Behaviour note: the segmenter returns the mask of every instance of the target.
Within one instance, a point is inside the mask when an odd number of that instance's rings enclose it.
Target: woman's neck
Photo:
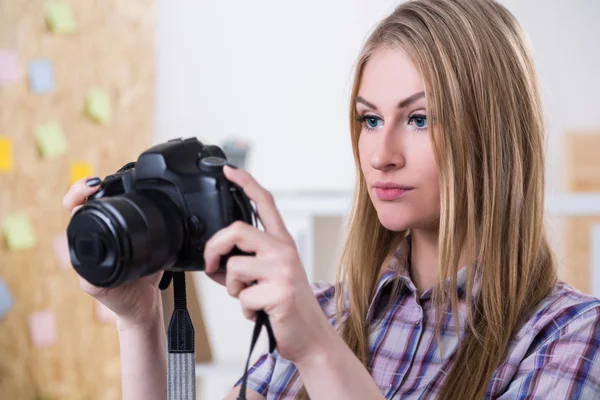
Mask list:
[[[432,287],[436,284],[438,277],[438,272],[437,268],[438,264],[438,230],[428,230],[416,229],[411,231],[411,251],[410,270],[411,278],[416,287],[419,296],[428,289]]]

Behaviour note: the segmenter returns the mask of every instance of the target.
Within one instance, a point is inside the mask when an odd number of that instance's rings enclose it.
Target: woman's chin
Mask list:
[[[439,229],[439,214],[430,216],[417,214],[411,210],[399,210],[392,207],[385,207],[377,210],[379,220],[382,226],[391,231],[398,232],[409,230],[435,230]]]
[[[387,229],[391,231],[398,232],[404,231],[411,228],[409,225],[401,221],[394,221],[382,220],[380,219],[381,224]]]
[[[401,214],[397,212],[389,212],[392,210],[378,210],[378,217],[381,224],[383,226],[388,230],[397,232],[404,231],[411,228],[413,222]]]

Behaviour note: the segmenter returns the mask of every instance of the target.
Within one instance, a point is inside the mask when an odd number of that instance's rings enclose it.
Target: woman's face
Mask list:
[[[361,168],[369,191],[369,195],[382,225],[386,228],[394,231],[438,228],[440,211],[440,196],[437,167],[428,130],[428,121],[423,79],[405,51],[381,47],[372,54],[364,69],[356,103],[356,108],[362,127],[358,145]]]

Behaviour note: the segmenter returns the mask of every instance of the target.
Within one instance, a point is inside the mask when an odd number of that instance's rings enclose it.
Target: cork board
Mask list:
[[[79,289],[78,280],[72,268],[60,268],[53,256],[53,238],[65,231],[70,215],[62,207],[62,198],[70,185],[69,170],[71,163],[81,161],[89,163],[96,175],[103,176],[113,172],[127,162],[133,160],[150,145],[153,137],[154,69],[154,0],[123,1],[113,0],[91,1],[70,1],[78,26],[74,33],[60,35],[49,32],[45,20],[45,0],[16,1],[0,1],[0,49],[15,49],[23,77],[12,85],[0,86],[0,134],[13,142],[14,166],[11,172],[0,173],[0,220],[15,212],[28,214],[36,236],[36,246],[30,250],[9,251],[4,239],[0,248],[0,275],[15,298],[13,307],[0,321],[0,399],[33,399],[39,396],[50,399],[120,399],[120,366],[117,333],[114,324],[99,321],[95,312],[95,301]],[[35,127],[50,120],[59,121],[68,141],[68,153],[51,160],[42,159],[37,149],[34,135]],[[49,311],[56,316],[57,343],[42,348],[34,347],[29,335],[28,318],[35,311]],[[92,85],[106,90],[112,102],[112,117],[108,125],[99,125],[82,114],[85,96]],[[26,74],[29,62],[40,57],[53,62],[55,90],[51,93],[33,94]]]
[[[600,132],[574,132],[566,135],[566,164],[567,190],[577,192],[600,192]]]

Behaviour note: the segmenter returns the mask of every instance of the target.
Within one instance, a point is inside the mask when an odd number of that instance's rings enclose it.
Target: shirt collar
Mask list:
[[[410,290],[410,292],[416,295],[417,291],[416,287],[411,278],[410,269],[411,236],[409,233],[396,250],[378,283],[376,295],[380,292],[385,285],[398,278],[403,285]],[[468,272],[467,267],[463,266],[457,273],[457,293],[460,300],[464,299],[466,291]],[[421,301],[431,298],[432,288],[428,288],[420,297]],[[478,291],[479,285],[477,281],[474,290],[475,295]],[[451,282],[448,280],[447,285]]]

